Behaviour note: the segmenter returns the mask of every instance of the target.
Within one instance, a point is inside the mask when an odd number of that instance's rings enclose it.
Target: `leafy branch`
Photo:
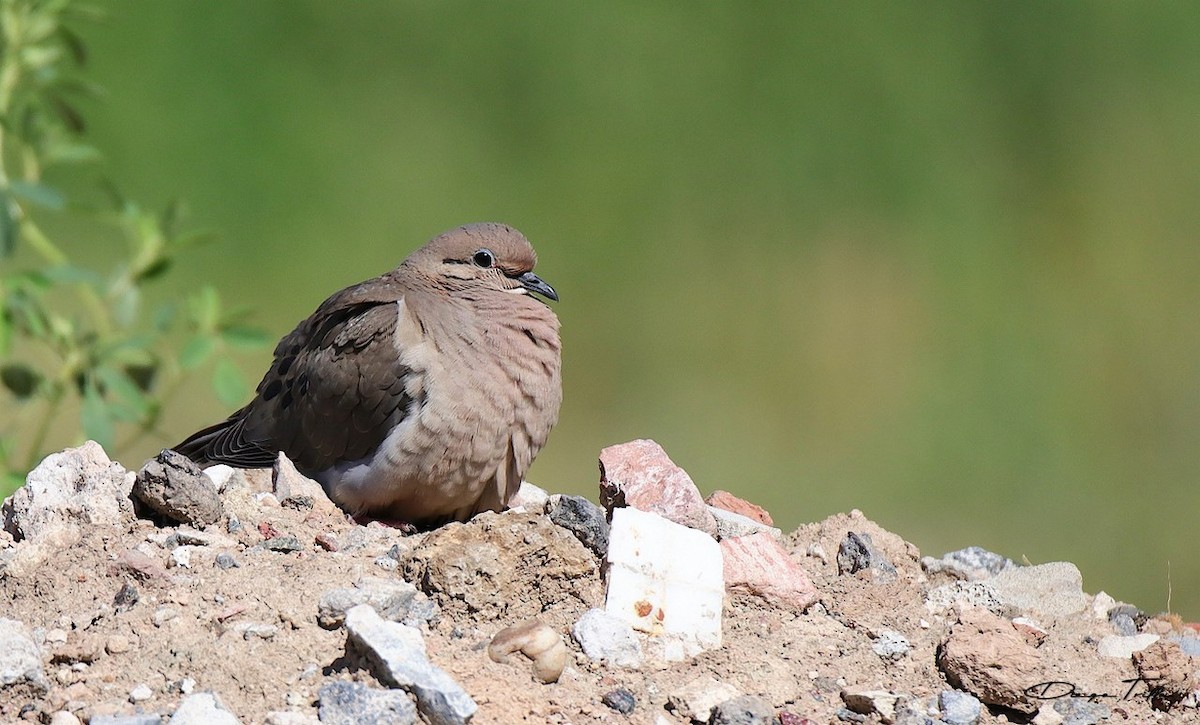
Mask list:
[[[212,286],[152,307],[144,302],[144,289],[163,278],[182,253],[211,236],[181,229],[181,207],[173,203],[160,213],[151,213],[107,186],[112,208],[97,210],[74,202],[44,179],[49,168],[98,162],[101,153],[83,141],[85,125],[75,99],[96,95],[98,89],[70,73],[86,63],[84,42],[66,24],[98,15],[95,11],[72,0],[0,0],[0,264],[0,383],[18,411],[0,418],[0,463],[8,478],[0,493],[15,486],[45,453],[52,435],[73,428],[70,438],[90,437],[111,450],[122,433],[116,453],[157,430],[162,411],[189,376],[211,363],[211,383],[216,396],[229,406],[243,402],[249,388],[231,358],[234,350],[261,348],[269,342],[262,332],[245,324],[245,311],[226,311]],[[112,268],[103,271],[80,264],[46,232],[41,221],[55,215],[82,215],[101,239],[115,229],[125,244]],[[37,261],[25,269],[14,268],[23,249]],[[77,416],[75,425],[61,422],[68,414]]]

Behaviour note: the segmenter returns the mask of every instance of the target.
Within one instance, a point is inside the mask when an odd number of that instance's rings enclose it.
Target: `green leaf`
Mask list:
[[[253,327],[242,325],[232,325],[222,330],[220,334],[222,339],[231,346],[239,349],[254,350],[261,349],[270,344],[271,340],[263,330]]]
[[[236,406],[242,404],[249,395],[249,387],[240,371],[229,358],[220,358],[214,368],[212,381],[213,387],[218,399],[227,406]]]
[[[113,308],[113,314],[118,324],[125,328],[131,326],[136,319],[137,311],[141,298],[141,293],[138,287],[131,285],[122,290],[114,301]]]
[[[167,302],[158,306],[155,310],[153,317],[153,329],[161,333],[170,329],[175,318],[177,310],[176,305],[172,302]]]
[[[86,385],[84,391],[84,395],[81,413],[81,424],[85,436],[101,444],[105,449],[110,449],[114,438],[114,421],[111,411],[96,389],[94,385]]]
[[[6,357],[10,352],[12,344],[12,331],[13,325],[9,311],[6,309],[0,311],[0,358]]]
[[[149,281],[162,275],[171,267],[172,260],[166,257],[162,257],[154,261],[144,269],[140,270],[135,276],[135,281]]]
[[[135,364],[126,366],[125,373],[140,390],[144,392],[149,392],[153,386],[158,370],[158,365],[155,363],[151,364]]]
[[[102,276],[93,270],[82,267],[67,264],[44,268],[43,272],[46,278],[52,281],[62,283],[84,283],[98,285],[102,282]]]
[[[170,239],[170,243],[175,249],[180,251],[186,249],[202,246],[213,242],[220,238],[218,233],[212,230],[193,230],[174,236]]]
[[[9,363],[0,368],[0,381],[18,400],[25,400],[29,398],[35,393],[42,378],[40,374],[27,365],[20,363]]]
[[[102,385],[109,402],[109,410],[116,419],[128,422],[141,421],[149,412],[150,404],[142,392],[141,388],[121,370],[108,366],[100,366],[95,372]]]
[[[216,331],[219,319],[220,305],[218,294],[214,287],[205,285],[191,300],[191,308],[192,318],[197,327],[204,332],[212,332]]]
[[[43,184],[14,180],[9,182],[9,189],[14,196],[33,204],[57,211],[65,207],[66,200],[60,192]]]
[[[72,164],[96,161],[104,158],[98,149],[86,144],[71,142],[60,142],[52,145],[46,152],[45,164],[48,166],[54,164]]]
[[[5,258],[11,256],[16,246],[20,230],[19,218],[7,193],[0,191],[0,258]]]
[[[182,368],[189,370],[198,367],[208,359],[214,351],[216,346],[216,341],[211,335],[199,334],[190,339],[184,346],[179,354],[179,363]]]

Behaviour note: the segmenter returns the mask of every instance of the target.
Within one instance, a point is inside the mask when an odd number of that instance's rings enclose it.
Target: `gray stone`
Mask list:
[[[602,704],[619,713],[627,715],[633,712],[636,707],[636,699],[633,693],[629,690],[625,688],[617,688],[605,694],[601,699]]]
[[[749,517],[717,507],[709,505],[708,508],[716,523],[718,539],[734,538],[760,532],[764,532],[778,540],[782,540],[782,531],[778,528],[764,524]]]
[[[603,558],[607,552],[610,527],[602,508],[582,496],[557,495],[550,499],[547,512],[551,521],[569,531],[582,543],[598,557]]]
[[[263,542],[255,547],[278,553],[292,553],[306,550],[306,547],[294,536],[277,536]]]
[[[937,587],[928,593],[925,605],[931,611],[939,611],[946,610],[957,603],[985,608],[994,614],[1007,617],[1015,616],[1018,612],[998,599],[995,593],[986,583],[959,581]]]
[[[1082,575],[1074,564],[1067,562],[1054,562],[1038,565],[1008,569],[989,579],[985,584],[1001,602],[1024,612],[1035,612],[1051,618],[1075,615],[1088,609],[1091,599],[1082,591]]]
[[[754,696],[741,696],[726,701],[720,704],[714,709],[711,720],[711,725],[774,725],[778,723],[771,703],[760,697]]]
[[[1200,638],[1189,636],[1182,637],[1175,635],[1171,635],[1166,638],[1178,644],[1178,645],[1185,655],[1196,657],[1200,657]]]
[[[579,644],[589,659],[627,668],[637,668],[642,664],[643,654],[639,639],[632,628],[628,623],[603,609],[593,608],[584,613],[572,629],[572,636]]]
[[[907,655],[911,648],[909,641],[900,633],[892,630],[883,630],[872,644],[873,651],[882,658],[896,661]]]
[[[391,621],[402,621],[408,616],[411,605],[418,592],[415,586],[405,580],[362,577],[353,588],[343,588],[327,591],[321,598],[318,604],[317,622],[326,629],[334,629],[341,626],[349,609],[362,604],[369,604],[383,619]]]
[[[240,725],[240,721],[233,713],[229,711],[214,693],[203,692],[190,695],[184,699],[170,719],[168,725]]]
[[[468,722],[477,710],[477,705],[463,689],[443,670],[435,666],[428,660],[423,639],[419,630],[400,623],[383,620],[371,606],[363,604],[347,610],[345,622],[350,641],[374,663],[376,676],[385,683],[406,690],[416,698],[418,710],[433,725],[455,725]]]
[[[409,695],[401,691],[372,688],[361,683],[335,681],[322,686],[318,693],[320,722],[326,725],[358,725],[362,723],[393,723],[397,725],[409,725],[418,722],[417,710]]]
[[[1077,698],[1073,697],[1056,700],[1053,704],[1053,710],[1063,717],[1062,725],[1094,725],[1108,719],[1111,713],[1109,707],[1097,702],[1091,702],[1084,698]]]
[[[968,581],[978,581],[987,579],[1003,571],[1017,566],[1012,560],[977,546],[972,546],[945,554],[939,559],[924,556],[921,560],[921,566],[927,573],[934,574],[944,572]]]
[[[1158,635],[1146,633],[1131,636],[1109,635],[1102,638],[1097,647],[1097,651],[1100,656],[1121,659],[1128,659],[1133,653],[1138,652],[1148,647],[1159,639]]]
[[[161,716],[154,714],[134,714],[132,715],[98,715],[94,716],[88,721],[89,725],[160,725],[162,721]]]
[[[1137,626],[1132,617],[1127,614],[1122,613],[1118,613],[1110,618],[1110,622],[1118,634],[1124,636],[1132,636],[1138,634]]]
[[[132,491],[134,497],[157,513],[172,520],[203,528],[217,521],[223,515],[223,504],[211,479],[191,460],[167,448],[142,468],[137,474]]]
[[[133,510],[129,495],[131,485],[124,468],[109,459],[99,444],[89,440],[84,445],[47,456],[26,478],[25,484],[4,501],[0,512],[4,530],[10,533],[16,542],[48,538],[65,545],[78,538],[80,528],[123,528],[133,522]]]
[[[955,690],[943,690],[939,696],[939,708],[942,720],[949,725],[976,725],[982,713],[982,703],[976,698],[969,694]]]
[[[47,693],[49,685],[43,670],[41,653],[31,634],[21,621],[0,618],[0,687],[7,687],[17,685],[27,685],[37,692]]]
[[[870,570],[875,577],[883,581],[890,581],[896,577],[896,570],[893,564],[880,554],[875,548],[869,534],[864,533],[860,534],[852,531],[847,533],[840,545],[836,558],[840,575],[856,574],[860,571]]]
[[[226,570],[239,567],[240,565],[232,555],[228,553],[222,552],[215,559],[215,565],[221,569]]]

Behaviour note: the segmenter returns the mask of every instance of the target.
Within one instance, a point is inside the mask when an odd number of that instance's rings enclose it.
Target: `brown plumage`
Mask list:
[[[557,419],[561,398],[559,323],[554,313],[531,292],[557,300],[555,290],[532,273],[537,256],[525,237],[509,226],[489,223],[463,226],[432,239],[388,273],[337,292],[277,344],[272,366],[259,384],[254,400],[224,421],[193,434],[174,449],[202,465],[221,463],[246,468],[270,466],[282,450],[302,472],[320,482],[333,500],[351,513],[423,524],[465,519],[483,510],[501,510],[514,494]]]

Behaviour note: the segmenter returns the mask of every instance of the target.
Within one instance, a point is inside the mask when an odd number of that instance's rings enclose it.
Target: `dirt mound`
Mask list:
[[[596,541],[548,514],[558,499],[525,498],[525,507],[422,533],[351,523],[325,499],[318,486],[287,470],[213,473],[220,481],[221,516],[203,529],[169,522],[160,511],[129,505],[133,479],[91,444],[50,458],[4,506],[6,536],[0,544],[0,720],[65,723],[139,714],[202,723],[220,706],[242,722],[466,721],[481,723],[689,722],[749,723],[856,722],[946,723],[1147,721],[1196,717],[1196,633],[1168,618],[1152,618],[1105,595],[1086,596],[1071,564],[1020,567],[978,549],[924,562],[915,547],[854,511],[800,527],[778,543],[814,584],[820,601],[792,606],[737,588],[724,595],[719,645],[677,662],[655,657],[651,646],[620,666],[587,655],[572,631],[589,610],[605,608],[606,563],[585,541]],[[555,683],[542,684],[526,655],[489,658],[489,645],[500,630],[534,620],[548,626],[567,648],[566,665]],[[346,610],[365,603],[377,611],[394,643],[365,642],[347,636]],[[417,642],[409,674],[385,671],[386,648]],[[614,638],[636,644],[654,638],[617,621]]]

